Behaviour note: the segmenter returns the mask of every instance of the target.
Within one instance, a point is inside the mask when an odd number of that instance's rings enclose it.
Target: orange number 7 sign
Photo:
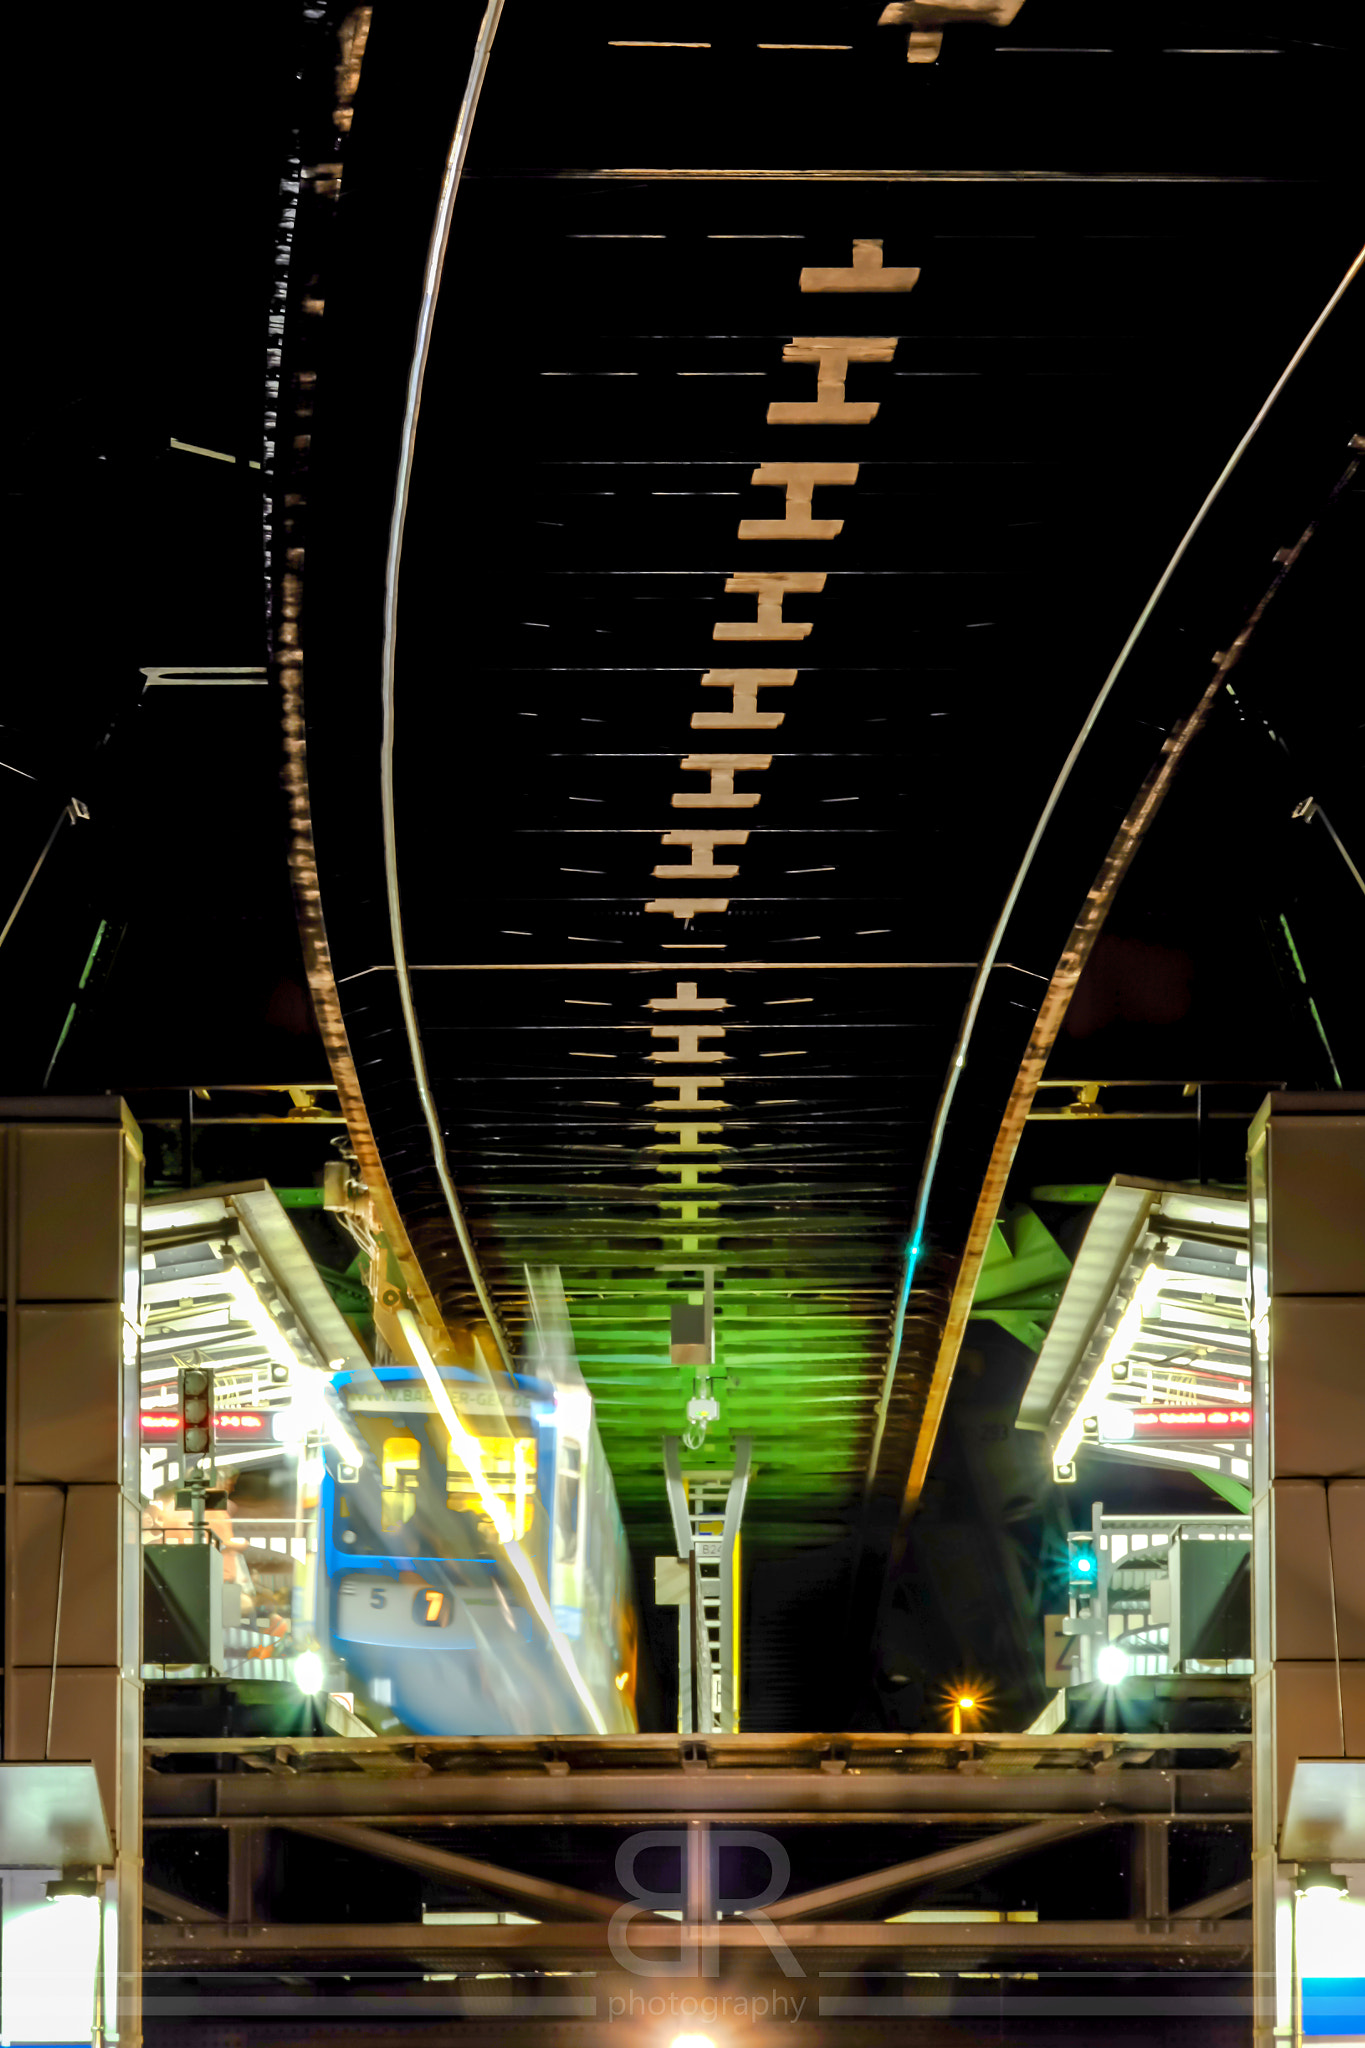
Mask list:
[[[423,1626],[435,1628],[445,1626],[450,1618],[448,1596],[443,1592],[430,1587],[422,1587],[414,1598],[414,1618]]]

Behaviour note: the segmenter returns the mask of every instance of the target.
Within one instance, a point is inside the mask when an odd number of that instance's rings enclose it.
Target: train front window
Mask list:
[[[536,1467],[536,1443],[533,1437],[485,1436],[479,1439],[482,1456],[481,1476],[487,1490],[506,1503],[511,1511],[514,1539],[521,1540],[533,1520]],[[459,1513],[483,1514],[485,1509],[458,1448],[451,1442],[447,1454],[447,1507]]]
[[[385,1438],[382,1451],[381,1531],[387,1534],[411,1521],[417,1505],[421,1452],[417,1439],[409,1431]]]

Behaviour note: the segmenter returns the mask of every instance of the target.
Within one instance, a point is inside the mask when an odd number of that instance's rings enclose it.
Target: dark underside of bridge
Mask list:
[[[714,1420],[697,1463],[728,1469],[738,1436],[754,1446],[745,1539],[783,1614],[749,1683],[750,1726],[877,1714],[864,1654],[832,1657],[856,1548],[876,1573],[900,1510],[919,1501],[944,1378],[947,1301],[996,1130],[1047,981],[1121,817],[1262,589],[1275,548],[1296,539],[1349,461],[1352,306],[1275,419],[1126,671],[1047,832],[990,976],[923,1216],[915,1205],[973,976],[1048,789],[1124,636],[1208,486],[1351,259],[1356,224],[1335,175],[1344,104],[1331,51],[1204,9],[1165,19],[1034,0],[1010,30],[950,30],[937,64],[907,62],[906,35],[859,6],[688,8],[685,30],[629,6],[502,17],[449,224],[395,567],[390,550],[417,301],[473,23],[375,13],[350,133],[303,189],[289,271],[275,508],[276,656],[297,719],[294,788],[315,977],[335,1059],[443,1316],[518,1353],[526,1320],[525,1268],[558,1265],[637,1556],[670,1547],[659,1442],[682,1429],[697,1373],[670,1360],[670,1311],[715,1290]],[[1266,1082],[1333,1078],[1280,930],[1327,980],[1354,886],[1326,839],[1308,845],[1264,718],[1297,749],[1346,739],[1350,718],[1296,714],[1283,692],[1309,648],[1322,699],[1349,662],[1345,518],[1320,547],[1338,602],[1292,591],[1192,759],[1083,1004],[1147,1077]],[[1239,1158],[1169,1161],[1164,1172],[1240,1175]],[[444,1171],[463,1205],[474,1261],[460,1250]]]

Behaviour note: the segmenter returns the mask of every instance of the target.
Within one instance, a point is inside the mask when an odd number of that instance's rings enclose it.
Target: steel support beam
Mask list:
[[[578,1824],[646,1825],[694,1819],[746,1820],[756,1825],[788,1821],[887,1822],[938,1816],[1043,1820],[1070,1813],[1194,1820],[1248,1816],[1251,1790],[1245,1773],[1218,1770],[1160,1771],[1100,1769],[963,1775],[953,1771],[825,1773],[802,1771],[665,1771],[575,1772],[561,1777],[437,1772],[425,1777],[370,1777],[356,1772],[277,1774],[261,1772],[148,1773],[144,1813],[149,1826],[170,1819],[203,1822],[342,1818],[398,1822],[405,1818],[465,1824],[553,1818]]]
[[[694,1820],[687,1823],[684,1871],[686,1921],[694,1925],[705,1925],[715,1920],[715,1891],[709,1827],[705,1821]]]
[[[692,1544],[691,1524],[688,1516],[686,1494],[681,1470],[680,1445],[678,1436],[665,1436],[662,1441],[666,1492],[673,1525],[677,1557],[685,1559],[690,1555]]]
[[[636,1770],[650,1763],[708,1762],[712,1767],[793,1768],[801,1758],[810,1766],[840,1760],[865,1768],[909,1770],[918,1757],[951,1754],[975,1764],[990,1757],[1026,1758],[1031,1765],[1072,1757],[1081,1765],[1120,1755],[1130,1764],[1149,1764],[1157,1754],[1168,1751],[1250,1753],[1253,1737],[1244,1729],[1215,1732],[1127,1731],[1062,1732],[1055,1734],[1010,1733],[814,1734],[750,1734],[699,1741],[664,1733],[609,1737],[538,1737],[323,1736],[147,1737],[142,1746],[147,1757],[178,1755],[259,1755],[297,1760],[331,1758],[348,1766],[366,1754],[392,1761],[460,1762],[486,1770],[494,1760],[541,1768]],[[1221,1525],[1227,1515],[1196,1518]]]
[[[290,1831],[393,1862],[575,1920],[609,1920],[622,1901],[511,1870],[369,1827],[332,1821],[300,1821],[289,1823]]]
[[[1112,1824],[1106,1814],[1048,1821],[1005,1831],[831,1885],[781,1899],[766,1909],[769,1919],[782,1924],[819,1915],[837,1914],[844,1907],[869,1903],[899,1891],[943,1877],[983,1871],[1071,1838],[1095,1832]],[[1159,1836],[1164,1851],[1165,1830],[1154,1828],[1150,1832]],[[1144,1836],[1150,1831],[1145,1826],[1140,1831]]]
[[[230,1831],[228,1838],[228,1921],[235,1925],[254,1925],[272,1917],[268,1893],[269,1863],[269,1830],[262,1826]]]
[[[738,1730],[739,1682],[738,1631],[736,1613],[735,1559],[743,1511],[752,1467],[752,1437],[738,1434],[734,1440],[734,1468],[728,1491],[723,1525],[721,1563],[721,1717],[723,1730],[733,1732]]]
[[[386,1986],[384,1998],[366,2001],[360,1984],[313,1980],[290,1996],[278,1982],[269,1988],[269,2019],[252,2027],[244,1999],[232,2003],[201,1989],[192,1994],[149,1977],[150,2048],[182,2048],[191,2028],[194,2048],[242,2048],[249,2033],[267,2032],[271,2048],[315,2048],[320,2036],[333,2048],[394,2048],[399,2036],[407,2048],[519,2048],[579,2048],[627,2030],[639,2042],[669,2041],[687,2020],[639,2020],[652,1990],[664,1993],[663,2013],[704,2012],[703,1999],[742,1988],[710,1979],[675,1979],[653,1988],[629,1977],[598,1975],[592,1985],[560,1983],[546,2009],[523,1988],[494,1983],[436,1982]],[[1199,2048],[1246,2048],[1246,1999],[1241,1982],[1224,1979],[1212,1997],[1206,1986],[1187,1985],[1187,1996],[1204,1995],[1199,2020],[1175,2018],[1177,1990],[1158,1981],[1133,1988],[1123,2013],[1088,2019],[1069,2014],[1066,1988],[1037,1982],[965,1984],[954,1990],[924,1980],[885,2000],[892,2010],[868,2015],[862,2001],[848,2000],[858,2016],[819,2018],[819,2002],[833,2015],[845,2004],[833,1985],[761,1983],[749,2010],[771,2014],[735,2027],[749,2048],[779,2048],[792,2034],[805,2039],[814,2025],[844,2048],[952,2048],[1007,2041],[1010,2048],[1091,2048],[1100,2029],[1106,2048],[1139,2048],[1196,2029]]]
[[[274,1973],[305,1958],[354,1970],[366,1959],[463,1970],[547,1969],[584,1966],[609,1959],[606,1928],[595,1922],[574,1924],[449,1926],[396,1924],[276,1925],[254,1928],[249,1938],[227,1926],[171,1925],[145,1928],[145,1961],[157,1969],[253,1967]],[[986,1966],[1005,1958],[1071,1957],[1149,1962],[1195,1960],[1217,1967],[1235,1964],[1250,1952],[1250,1921],[1180,1919],[1155,1928],[1126,1920],[978,1924],[806,1922],[785,1927],[781,1937],[812,1974],[843,1962],[856,1971],[875,1961],[886,1966],[932,1967],[940,1957],[956,1969]],[[687,1929],[687,1938],[738,1961],[769,1955],[772,1932],[738,1918]],[[674,1960],[683,1936],[678,1923],[638,1920],[628,1927],[629,1948],[641,1962]]]
[[[1135,1919],[1162,1920],[1169,1916],[1169,1865],[1167,1830],[1158,1824],[1143,1822],[1132,1828],[1130,1878],[1130,1903]]]

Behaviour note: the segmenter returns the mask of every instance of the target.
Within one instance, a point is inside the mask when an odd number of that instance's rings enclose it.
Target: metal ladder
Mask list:
[[[691,1563],[692,1608],[695,1634],[694,1665],[696,1676],[697,1732],[717,1732],[724,1727],[722,1627],[725,1608],[723,1580],[724,1564],[724,1522],[730,1482],[728,1477],[718,1480],[692,1481],[688,1487],[688,1516],[692,1532]]]

